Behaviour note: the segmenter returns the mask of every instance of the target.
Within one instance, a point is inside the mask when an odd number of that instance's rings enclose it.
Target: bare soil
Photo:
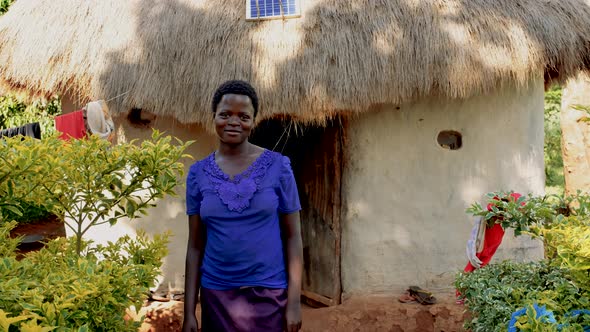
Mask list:
[[[65,236],[65,227],[63,223],[55,216],[51,216],[45,219],[36,221],[29,223],[22,223],[17,225],[11,232],[11,236],[22,235],[26,235],[39,234],[49,239],[52,239],[61,236]]]
[[[427,306],[414,303],[400,303],[396,297],[384,296],[374,296],[354,297],[337,306],[325,308],[312,308],[308,306],[303,306],[303,332],[347,332],[360,332],[364,331],[371,332],[380,331],[403,332],[409,331],[422,332],[446,332],[463,331],[462,325],[465,315],[463,306],[455,304],[455,296],[450,290],[449,293],[435,294],[438,300],[437,304]],[[139,332],[180,331],[183,317],[183,301],[172,301],[168,302],[148,302],[140,314],[145,314],[146,318]],[[201,316],[200,311],[197,307],[197,317]]]
[[[47,217],[49,218],[28,223],[19,223],[11,232],[11,237],[23,236],[23,242],[19,245],[17,253],[19,257],[30,251],[39,250],[44,244],[42,243],[58,237],[66,237],[65,226],[56,216]]]

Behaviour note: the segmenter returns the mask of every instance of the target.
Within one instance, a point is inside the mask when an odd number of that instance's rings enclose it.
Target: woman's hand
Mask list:
[[[198,332],[200,331],[198,327],[198,322],[195,315],[190,315],[190,314],[184,316],[183,324],[182,328],[182,332]]]
[[[301,328],[302,324],[301,313],[301,307],[300,303],[290,304],[288,302],[286,310],[286,332],[298,332]]]

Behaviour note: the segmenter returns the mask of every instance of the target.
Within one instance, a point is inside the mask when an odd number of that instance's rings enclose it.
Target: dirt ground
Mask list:
[[[65,236],[65,228],[64,224],[60,222],[56,216],[51,216],[46,219],[34,222],[28,223],[23,223],[19,224],[11,231],[11,235],[26,235],[39,234],[49,239],[55,238],[59,236]]]
[[[64,237],[66,236],[64,224],[57,219],[54,215],[46,219],[30,223],[26,223],[18,224],[11,232],[11,237],[24,236],[23,241],[18,248],[18,257],[22,257],[25,253],[39,249],[43,246],[42,242],[59,237]]]
[[[446,332],[463,331],[462,325],[465,314],[463,306],[455,304],[454,295],[450,290],[447,294],[435,294],[438,300],[437,304],[427,306],[414,303],[407,304],[399,303],[396,297],[380,296],[354,297],[337,306],[325,308],[314,308],[304,305],[303,312],[303,332],[343,332],[347,331],[356,332],[366,331],[371,332],[380,331],[403,332],[409,331],[424,332]],[[183,314],[183,302],[176,301],[168,302],[150,302],[139,312],[146,317],[139,332],[180,331]],[[200,315],[199,307],[196,315]]]

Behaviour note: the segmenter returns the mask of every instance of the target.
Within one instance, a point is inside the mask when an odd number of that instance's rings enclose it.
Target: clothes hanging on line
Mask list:
[[[86,137],[86,131],[84,118],[82,109],[71,113],[60,115],[55,117],[55,124],[56,130],[62,134],[58,138],[65,140],[76,139],[80,139]]]
[[[41,139],[41,131],[39,123],[35,122],[36,123],[30,123],[23,126],[1,130],[0,131],[0,137],[13,137],[19,135],[32,137],[37,139]]]
[[[108,108],[105,101],[100,100],[98,101],[94,101],[87,104],[84,109],[85,115],[86,130],[90,134],[98,135],[100,138],[112,141],[114,137],[114,131],[115,127]]]
[[[80,139],[92,134],[97,135],[102,139],[106,139],[112,142],[114,138],[115,131],[115,127],[106,102],[102,100],[90,102],[80,110],[70,113],[58,116],[55,119],[56,129],[63,134],[59,137],[64,140],[75,139]]]

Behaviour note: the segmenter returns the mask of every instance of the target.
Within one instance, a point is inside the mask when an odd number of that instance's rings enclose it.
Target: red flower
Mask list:
[[[504,200],[509,201],[507,200],[517,201],[522,195],[516,192],[512,192],[508,197],[503,199]],[[496,205],[492,202],[487,205],[487,209],[488,211],[492,211],[492,206]],[[500,198],[498,196],[494,196],[493,199],[499,201],[500,201]],[[521,203],[521,206],[525,205],[525,203],[523,200]]]

